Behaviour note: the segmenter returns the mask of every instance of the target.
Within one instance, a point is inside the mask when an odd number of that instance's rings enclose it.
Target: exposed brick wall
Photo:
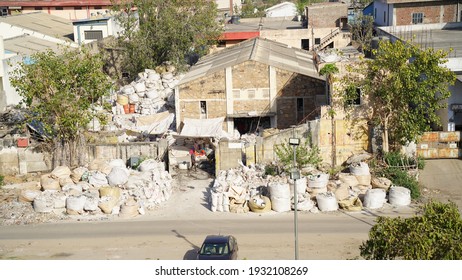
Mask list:
[[[424,13],[424,18],[423,23],[426,24],[436,23],[453,22],[457,21],[457,4],[440,1],[440,2],[431,3],[433,2],[419,3],[400,4],[395,6],[396,16],[396,25],[408,25],[412,24],[412,13]],[[441,17],[441,12],[443,8],[443,17]]]
[[[278,128],[286,128],[296,123],[307,115],[313,112],[317,106],[315,103],[315,96],[324,94],[324,82],[313,78],[279,69],[276,69],[277,107]],[[179,91],[179,105],[180,117],[177,121],[181,122],[185,118],[200,118],[200,101],[207,101],[207,117],[210,118],[222,117],[226,116],[225,72],[224,70],[206,77],[202,78],[180,86]],[[232,85],[233,89],[268,89],[270,85],[269,65],[264,64],[252,61],[247,61],[232,68]],[[270,99],[260,97],[248,100],[244,99],[235,99],[233,102],[234,114],[255,111],[269,111],[270,105]],[[297,98],[303,98],[304,109],[302,113],[297,114],[296,106],[297,104]],[[311,114],[307,120],[316,118],[316,114]],[[225,121],[223,129],[227,129]]]
[[[266,100],[259,99],[261,100],[235,100],[234,103],[234,112],[235,114],[239,113],[255,111],[259,111],[259,112],[263,111],[265,112],[269,110],[270,103],[269,100],[270,99]]]
[[[281,70],[277,70],[277,87],[278,91],[277,106],[278,110],[277,114],[278,118],[278,129],[287,128],[294,124],[298,124],[302,119],[309,120],[313,120],[318,115],[314,112],[318,106],[315,101],[315,96],[324,94],[325,90],[324,82],[310,77]],[[303,98],[303,112],[297,114],[297,98]]]
[[[234,89],[261,88],[269,88],[269,66],[258,62],[252,61],[247,61],[238,65],[237,65],[232,68],[233,78],[232,82]]]
[[[202,100],[209,99],[226,99],[225,88],[225,69],[205,77],[190,82],[179,87],[179,100],[198,99]]]

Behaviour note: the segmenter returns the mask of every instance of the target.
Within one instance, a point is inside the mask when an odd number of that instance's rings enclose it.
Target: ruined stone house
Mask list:
[[[254,132],[259,128],[275,128],[282,129],[317,118],[319,114],[319,107],[326,102],[325,87],[325,78],[319,75],[314,62],[312,53],[301,49],[293,48],[281,43],[261,38],[254,38],[206,56],[193,66],[175,89],[177,131],[181,131],[182,126],[185,118],[202,119],[224,118],[223,130],[232,134],[236,129],[240,134]]]

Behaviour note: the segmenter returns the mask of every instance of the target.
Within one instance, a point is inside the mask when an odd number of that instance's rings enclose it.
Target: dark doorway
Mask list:
[[[240,134],[257,133],[261,133],[258,128],[264,129],[266,128],[270,128],[271,126],[270,117],[250,117],[248,118],[235,118],[234,121],[234,125],[235,129],[237,129]]]

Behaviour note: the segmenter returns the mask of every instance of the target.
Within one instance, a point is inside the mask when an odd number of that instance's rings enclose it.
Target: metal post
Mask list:
[[[295,260],[297,260],[299,259],[298,248],[298,219],[297,214],[298,210],[297,209],[298,200],[297,193],[296,180],[294,177],[294,223],[295,243]],[[295,170],[296,162],[296,148],[294,144],[293,148],[294,162],[294,168]]]

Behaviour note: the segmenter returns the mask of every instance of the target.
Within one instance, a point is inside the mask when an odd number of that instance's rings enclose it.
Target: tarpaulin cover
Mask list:
[[[167,111],[151,115],[141,116],[136,119],[136,127],[131,129],[131,130],[142,133],[155,134],[163,134],[168,130],[174,119],[174,114]]]
[[[222,124],[224,120],[224,116],[219,118],[207,119],[193,119],[185,118],[183,121],[184,125],[182,130],[180,134],[181,136],[194,137],[222,137]]]

